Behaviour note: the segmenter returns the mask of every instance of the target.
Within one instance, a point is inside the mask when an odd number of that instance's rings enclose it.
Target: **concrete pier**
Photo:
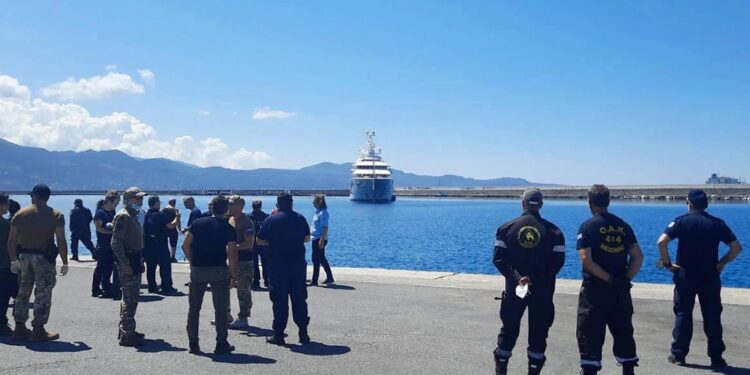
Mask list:
[[[302,347],[296,343],[296,329],[291,321],[287,333],[288,348],[265,344],[264,337],[271,334],[271,305],[266,291],[253,292],[252,328],[246,331],[230,331],[229,341],[238,348],[232,355],[188,355],[186,334],[187,296],[171,297],[143,293],[136,318],[139,330],[147,335],[148,343],[140,348],[120,348],[116,342],[119,302],[90,297],[90,282],[93,263],[74,263],[69,275],[60,278],[54,291],[51,318],[47,328],[62,335],[59,341],[48,343],[15,343],[7,338],[0,339],[0,374],[228,374],[232,373],[289,374],[493,374],[492,352],[500,326],[498,314],[499,302],[496,298],[503,285],[502,276],[367,269],[333,268],[338,284],[330,287],[308,288],[313,343]],[[696,327],[688,367],[677,367],[665,362],[672,336],[671,285],[636,284],[633,289],[635,309],[635,329],[641,363],[638,374],[707,374],[706,340],[701,330],[700,310],[696,307]],[[556,296],[556,319],[550,333],[546,374],[578,374],[578,357],[575,330],[577,294],[580,280],[560,280]],[[723,319],[728,361],[733,367],[724,374],[750,374],[750,342],[746,339],[750,328],[750,289],[725,289]],[[211,298],[207,295],[201,315],[201,345],[207,353],[213,349],[215,334],[209,320],[213,318]],[[526,330],[525,323],[511,362],[512,374],[526,374]],[[604,348],[604,374],[619,374],[608,338]],[[174,271],[175,285],[185,292],[188,275],[187,264],[178,264]],[[237,313],[237,298],[232,296],[232,310]]]

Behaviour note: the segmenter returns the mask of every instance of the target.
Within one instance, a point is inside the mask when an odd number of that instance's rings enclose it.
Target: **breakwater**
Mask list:
[[[654,185],[632,186],[609,186],[612,199],[621,200],[660,200],[664,201],[679,200],[685,200],[690,190],[697,189],[703,189],[713,200],[726,201],[750,201],[750,184],[724,185],[697,185]],[[527,187],[468,188],[397,188],[395,194],[400,197],[438,197],[461,198],[519,198]],[[557,199],[586,199],[589,186],[534,186],[542,191],[546,198]]]

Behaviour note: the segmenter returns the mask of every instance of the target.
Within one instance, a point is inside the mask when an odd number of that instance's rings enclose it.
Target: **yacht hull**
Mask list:
[[[356,178],[352,180],[351,185],[350,200],[364,202],[387,203],[393,202],[395,199],[393,192],[393,179],[389,179]]]

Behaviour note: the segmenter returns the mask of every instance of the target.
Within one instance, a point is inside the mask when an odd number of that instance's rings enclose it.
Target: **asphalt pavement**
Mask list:
[[[296,343],[296,328],[290,318],[286,348],[266,344],[264,338],[271,334],[272,311],[267,291],[253,292],[252,327],[245,331],[230,331],[229,342],[237,347],[234,353],[222,356],[189,354],[185,327],[188,307],[187,296],[164,296],[143,292],[136,317],[138,330],[146,334],[147,344],[139,348],[122,348],[117,343],[118,302],[90,297],[91,263],[76,264],[67,276],[57,278],[48,330],[61,333],[60,341],[45,343],[17,343],[7,338],[0,338],[0,373],[15,374],[210,374],[247,373],[270,374],[494,374],[492,354],[500,326],[498,312],[502,277],[405,271],[333,269],[338,283],[332,287],[309,287],[310,332],[313,342],[304,346]],[[677,367],[666,362],[671,338],[672,317],[669,286],[639,285],[634,286],[636,339],[641,362],[638,374],[709,374],[706,341],[701,329],[700,312],[696,305],[696,328],[688,367]],[[560,281],[556,298],[556,319],[550,333],[545,374],[578,374],[578,357],[575,330],[578,281]],[[725,339],[728,349],[725,357],[732,367],[723,374],[750,374],[750,320],[749,291],[728,289],[723,316]],[[215,333],[209,321],[214,316],[210,298],[206,298],[201,315],[201,346],[207,353],[213,349]],[[525,323],[510,365],[511,374],[526,374],[526,327]],[[604,350],[604,374],[620,374],[611,352],[611,339],[608,335]],[[186,293],[187,267],[179,264],[175,269],[175,284]],[[237,312],[237,300],[233,290],[232,309]]]

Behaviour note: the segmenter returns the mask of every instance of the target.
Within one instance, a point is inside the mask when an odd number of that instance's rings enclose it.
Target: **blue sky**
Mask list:
[[[421,174],[456,174],[481,178],[515,176],[541,182],[588,184],[595,182],[615,184],[702,183],[711,171],[750,178],[750,127],[750,3],[743,1],[700,2],[696,1],[565,2],[435,1],[218,2],[210,3],[133,1],[125,3],[33,2],[6,3],[0,17],[0,91],[0,137],[53,149],[117,148],[138,156],[166,156],[197,164],[249,168],[263,166],[296,168],[323,161],[352,162],[368,128],[376,131],[385,157],[397,168]],[[253,119],[254,113],[269,114],[263,119]],[[153,78],[139,74],[139,70],[153,72]]]

